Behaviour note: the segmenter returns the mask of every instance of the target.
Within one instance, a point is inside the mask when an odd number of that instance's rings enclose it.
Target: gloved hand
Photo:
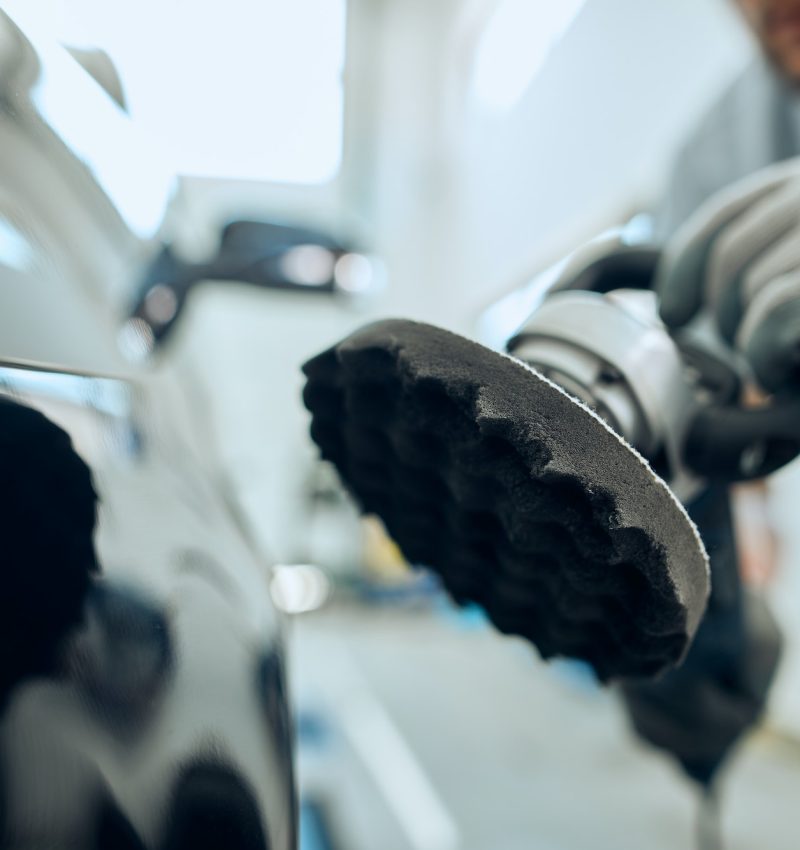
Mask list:
[[[703,309],[712,314],[724,339],[747,357],[761,386],[768,391],[800,390],[800,157],[765,169],[715,195],[692,216],[667,245],[655,281],[661,298],[661,317],[671,329],[684,325]]]

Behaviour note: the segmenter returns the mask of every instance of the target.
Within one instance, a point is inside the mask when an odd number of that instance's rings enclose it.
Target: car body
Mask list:
[[[112,97],[64,50],[39,37],[26,24],[0,11],[0,382],[0,395],[38,410],[68,433],[75,449],[90,467],[99,502],[94,543],[101,571],[91,579],[81,624],[62,641],[57,670],[24,678],[11,693],[0,722],[0,847],[215,847],[223,834],[226,846],[294,850],[297,838],[291,724],[286,694],[281,619],[269,594],[270,566],[251,541],[213,461],[213,448],[196,427],[202,416],[186,397],[184,376],[167,365],[155,370],[132,355],[129,315],[142,280],[163,246],[175,208],[176,181]],[[66,495],[54,492],[41,504],[54,511]],[[6,539],[20,530],[5,526]]]

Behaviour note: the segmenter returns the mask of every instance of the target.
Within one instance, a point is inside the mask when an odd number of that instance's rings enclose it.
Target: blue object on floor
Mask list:
[[[319,803],[312,799],[302,799],[300,803],[299,820],[299,850],[337,850],[336,845],[333,841],[328,831],[322,809]]]
[[[489,620],[483,608],[476,604],[469,604],[462,607],[456,606],[443,592],[437,606],[437,611],[443,619],[457,628],[466,631],[481,630],[489,627]]]
[[[560,658],[550,662],[548,668],[555,677],[569,685],[576,690],[585,693],[600,693],[602,688],[591,665],[581,660]]]

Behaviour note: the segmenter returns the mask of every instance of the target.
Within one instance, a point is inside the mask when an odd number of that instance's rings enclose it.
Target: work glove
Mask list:
[[[670,328],[683,326],[703,310],[711,314],[724,340],[747,358],[761,387],[770,392],[800,389],[800,157],[767,168],[716,194],[687,221],[667,245],[655,279],[661,301],[661,317]]]

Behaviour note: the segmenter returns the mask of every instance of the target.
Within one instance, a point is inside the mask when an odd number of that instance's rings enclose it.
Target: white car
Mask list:
[[[143,326],[126,320],[172,215],[175,184],[116,103],[65,50],[41,41],[0,11],[0,488],[4,588],[3,712],[0,721],[0,846],[11,848],[264,848],[295,850],[296,804],[280,622],[269,593],[269,572],[221,485],[207,444],[195,427],[203,412],[191,409],[179,374],[167,364],[153,372],[137,358],[152,342]],[[92,498],[86,463],[99,498],[92,544]]]

